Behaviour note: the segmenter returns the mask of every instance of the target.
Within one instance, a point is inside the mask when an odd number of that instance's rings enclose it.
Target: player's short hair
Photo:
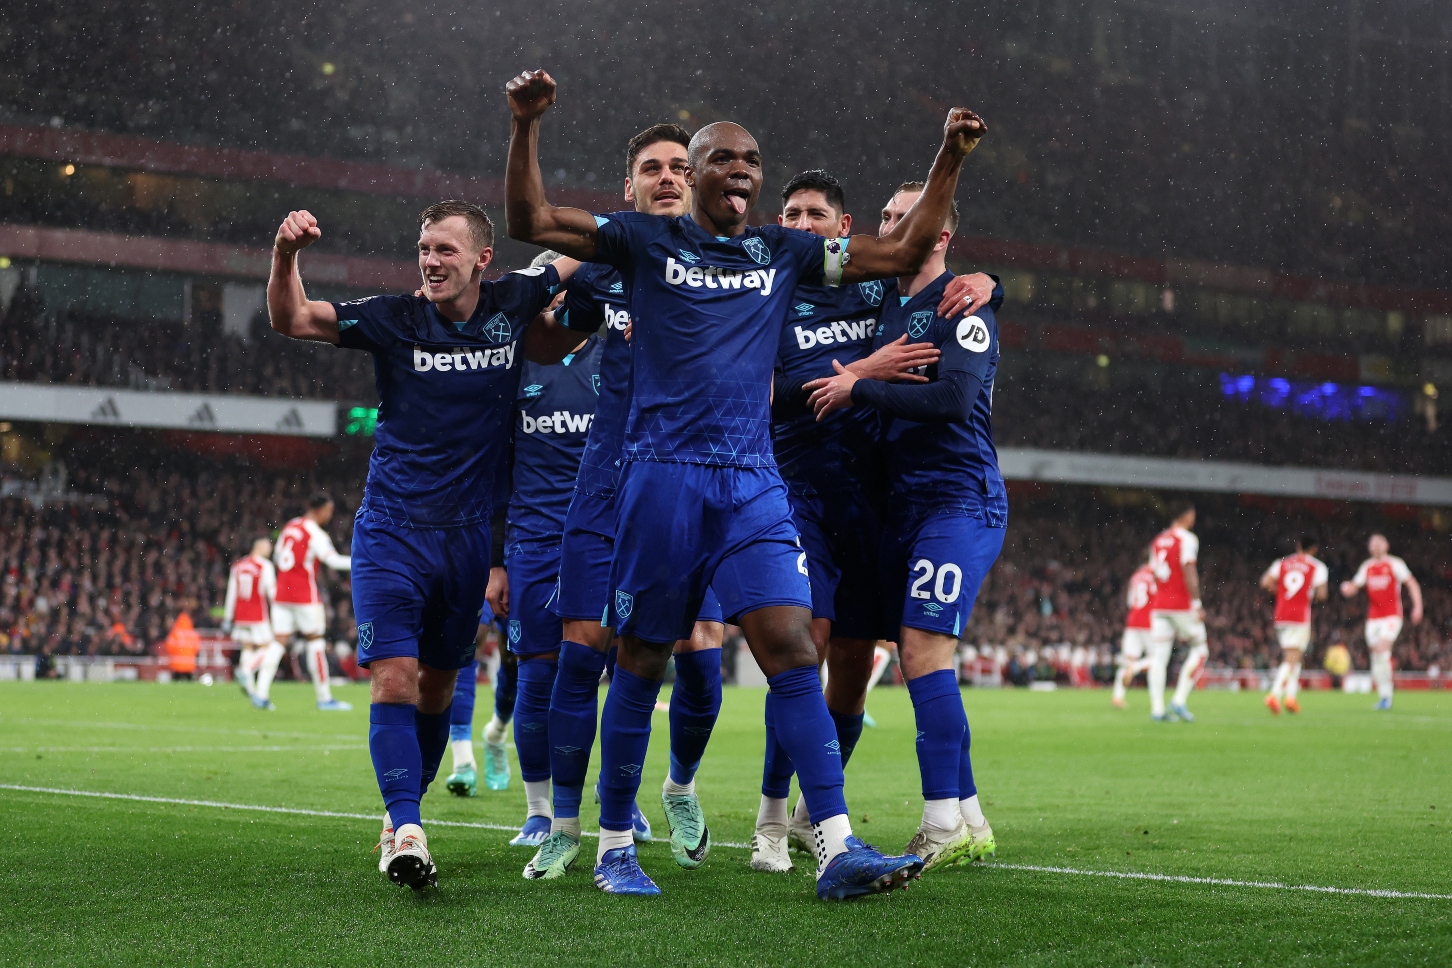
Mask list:
[[[556,251],[547,249],[536,255],[530,262],[530,268],[536,268],[550,264],[562,258],[562,254]]]
[[[1299,547],[1304,551],[1310,551],[1319,547],[1319,540],[1315,535],[1308,533],[1303,533],[1299,539]]]
[[[307,506],[309,510],[316,510],[334,502],[332,497],[327,493],[323,491],[316,491],[308,499]]]
[[[945,226],[950,235],[956,234],[956,230],[959,224],[959,211],[956,199],[950,202],[949,212]],[[921,193],[926,189],[926,183],[922,181],[908,181],[900,184],[893,192],[893,196],[902,192]]]
[[[845,194],[838,179],[823,169],[814,169],[799,173],[791,178],[782,189],[781,196],[784,207],[792,196],[801,191],[820,191],[839,216],[845,212]]]
[[[632,137],[627,144],[627,160],[626,177],[632,177],[634,173],[634,166],[640,153],[652,145],[663,142],[675,143],[689,150],[691,134],[679,124],[671,123],[662,123],[651,126]]]
[[[427,223],[436,222],[451,217],[463,217],[467,222],[471,238],[478,249],[491,248],[494,241],[494,229],[493,224],[487,213],[475,203],[459,200],[445,200],[429,206],[418,216],[421,230]]]
[[[1186,514],[1195,510],[1194,502],[1184,499],[1174,501],[1170,505],[1170,518],[1173,522]]]

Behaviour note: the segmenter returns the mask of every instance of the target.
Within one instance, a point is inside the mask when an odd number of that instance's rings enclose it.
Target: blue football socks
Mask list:
[[[519,662],[517,674],[517,695],[514,720],[516,750],[522,778],[525,782],[540,782],[550,780],[550,747],[548,726],[551,697],[556,677],[557,663],[551,659],[530,658]]]
[[[416,734],[422,769],[420,788],[420,795],[424,794],[435,778],[444,754],[448,747],[450,731],[450,711],[446,709],[442,712],[434,714],[426,714],[415,711]]]
[[[501,722],[508,723],[514,714],[517,692],[517,667],[512,668],[501,663],[496,674],[494,686],[494,712]]]
[[[674,782],[684,785],[693,780],[719,714],[722,697],[721,650],[716,649],[674,654],[676,677],[670,701],[669,719],[670,731],[670,776]]]
[[[548,710],[548,734],[550,738],[550,769],[553,782],[553,805],[555,818],[578,818],[591,751],[596,737],[599,681],[605,665],[605,655],[580,643],[563,641],[560,648],[558,668]]]
[[[401,703],[373,703],[370,707],[369,748],[381,794],[395,829],[405,824],[420,824],[420,802],[422,791],[422,765],[416,726],[416,705]]]
[[[632,828],[632,811],[638,791],[651,731],[651,718],[663,682],[644,679],[617,665],[606,699],[600,725],[601,744],[600,793],[601,804],[600,827],[606,830],[624,831]]]
[[[449,733],[449,741],[467,741],[472,739],[472,723],[477,691],[478,663],[476,662],[459,671],[450,708]]]
[[[817,667],[813,664],[788,670],[771,677],[768,682],[775,704],[774,715],[776,736],[796,767],[799,785],[814,824],[847,812],[843,789],[842,759],[834,725],[825,703]]]
[[[940,670],[915,678],[907,683],[915,714],[917,729],[916,746],[920,769],[924,800],[960,799],[960,767],[966,756],[967,721],[956,676],[952,670]]]
[[[864,713],[852,714],[840,713],[828,707],[828,711],[835,726],[841,754],[842,766],[846,767],[863,731],[864,725]]]
[[[762,795],[773,799],[786,799],[790,792],[790,781],[795,769],[790,757],[781,745],[776,733],[775,720],[775,702],[774,693],[769,691],[766,696],[765,707],[766,743],[763,768]]]

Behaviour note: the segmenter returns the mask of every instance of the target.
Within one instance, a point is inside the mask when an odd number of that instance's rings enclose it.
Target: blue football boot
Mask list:
[[[539,847],[550,835],[552,822],[550,816],[540,816],[532,816],[527,819],[517,835],[508,842],[512,846]]]
[[[906,887],[908,882],[919,877],[924,865],[923,860],[915,855],[888,856],[852,835],[845,840],[847,849],[832,859],[817,878],[817,896],[824,900],[839,900],[867,894],[887,893],[898,887]]]
[[[594,870],[594,885],[605,893],[644,896],[660,895],[660,889],[639,866],[636,849],[633,844],[628,847],[609,849]]]

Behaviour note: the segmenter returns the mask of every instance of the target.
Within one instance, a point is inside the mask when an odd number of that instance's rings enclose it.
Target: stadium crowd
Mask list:
[[[165,453],[165,461],[148,460],[139,443],[124,453],[96,446],[69,447],[47,471],[45,483],[30,481],[15,467],[3,469],[11,493],[0,500],[0,651],[40,655],[138,655],[156,651],[179,614],[188,613],[197,627],[218,625],[230,564],[245,553],[253,536],[272,532],[301,511],[312,488],[331,488],[341,509],[330,529],[341,547],[346,548],[363,475],[336,469],[315,475],[258,469],[234,460],[218,460],[177,452]],[[327,584],[332,638],[349,640],[355,636],[346,574]]]
[[[163,461],[149,459],[139,441],[119,450],[90,441],[62,447],[45,486],[0,499],[0,651],[43,655],[134,655],[156,650],[176,617],[185,610],[200,628],[218,624],[228,568],[256,534],[274,531],[301,509],[308,492],[319,485],[334,495],[340,507],[330,530],[340,550],[347,550],[362,474],[353,458],[331,459],[320,474],[259,468],[242,462],[170,450]],[[1115,506],[1104,491],[1015,485],[1007,542],[979,597],[964,643],[1001,656],[1009,679],[1058,678],[1105,678],[1123,625],[1123,584],[1163,524],[1154,504]],[[1423,584],[1427,618],[1420,626],[1407,626],[1395,650],[1399,669],[1452,668],[1452,573],[1443,537],[1422,530],[1414,520],[1388,521],[1372,510],[1348,511],[1344,504],[1330,518],[1316,518],[1308,507],[1208,497],[1200,501],[1201,566],[1213,664],[1222,667],[1273,669],[1278,653],[1270,620],[1271,599],[1256,586],[1262,572],[1305,527],[1321,534],[1334,594],[1315,610],[1315,655],[1334,642],[1346,643],[1362,669],[1368,663],[1361,631],[1365,600],[1342,601],[1334,588],[1360,565],[1368,532],[1380,527]],[[327,576],[331,640],[351,641],[355,634],[347,574]],[[2,476],[12,483],[27,477],[12,466]]]

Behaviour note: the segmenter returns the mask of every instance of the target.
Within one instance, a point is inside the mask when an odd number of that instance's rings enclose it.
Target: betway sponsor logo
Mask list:
[[[523,432],[531,434],[566,433],[583,433],[589,430],[594,414],[577,414],[566,411],[556,411],[550,414],[532,418],[528,413],[521,412],[521,428]]]
[[[604,307],[604,314],[607,327],[620,332],[624,332],[630,322],[629,312],[623,309],[617,310],[607,303]]]
[[[799,325],[793,327],[798,347],[804,351],[819,345],[828,345],[862,341],[874,337],[876,330],[876,320],[870,318],[865,320],[838,321],[824,326],[803,328]]]
[[[502,347],[475,349],[458,347],[446,352],[429,352],[415,345],[413,358],[415,372],[427,372],[431,370],[442,372],[472,370],[494,367],[511,368],[515,355],[515,342]]]
[[[763,298],[771,293],[776,270],[772,268],[745,271],[708,266],[688,266],[667,257],[665,279],[669,285],[685,285],[693,288],[757,290]]]

